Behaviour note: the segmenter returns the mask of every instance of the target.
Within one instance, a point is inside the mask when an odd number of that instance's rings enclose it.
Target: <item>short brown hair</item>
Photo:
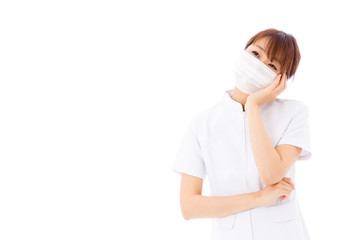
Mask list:
[[[279,61],[281,65],[281,71],[287,74],[288,79],[294,76],[300,61],[301,57],[297,43],[296,39],[291,35],[273,28],[270,28],[259,32],[256,34],[247,42],[245,46],[245,51],[248,47],[248,46],[254,43],[260,39],[265,38],[267,47],[266,53],[270,61],[274,61],[273,60],[275,56]]]

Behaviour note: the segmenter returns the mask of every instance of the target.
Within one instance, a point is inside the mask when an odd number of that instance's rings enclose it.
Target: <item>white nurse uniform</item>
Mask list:
[[[261,180],[253,157],[249,135],[247,116],[247,112],[243,110],[242,104],[232,99],[233,89],[225,91],[222,99],[215,105],[199,113],[191,120],[185,133],[171,169],[178,173],[184,173],[204,179],[207,175],[211,196],[227,196],[251,192],[259,191],[265,187]],[[265,207],[258,207],[220,218],[212,218],[211,240],[233,240],[237,239],[248,240],[310,240],[296,197],[295,189],[286,200],[279,198],[271,204]],[[259,106],[259,111],[271,143],[275,147],[282,144],[289,144],[303,148],[298,160],[305,160],[311,158],[310,132],[308,119],[309,115],[309,110],[306,104],[299,100],[281,99],[277,98]],[[291,177],[296,187],[295,170],[295,163],[287,172],[286,177]]]

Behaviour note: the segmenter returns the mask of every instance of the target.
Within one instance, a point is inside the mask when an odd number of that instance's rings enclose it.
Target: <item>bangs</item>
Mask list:
[[[291,51],[291,47],[289,41],[286,41],[286,39],[277,37],[269,38],[269,37],[265,39],[266,53],[266,54],[271,62],[275,60],[279,62],[283,71],[290,68],[289,67],[293,64],[292,63],[291,59],[293,59],[293,51]]]

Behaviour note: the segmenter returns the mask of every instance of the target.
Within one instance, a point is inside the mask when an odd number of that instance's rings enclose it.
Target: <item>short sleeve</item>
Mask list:
[[[197,135],[195,125],[195,119],[193,119],[188,126],[184,134],[173,163],[172,170],[180,174],[185,173],[199,178],[204,179],[206,175],[206,171],[205,166],[202,155],[198,136]]]
[[[304,104],[300,111],[296,113],[290,121],[278,144],[276,145],[287,144],[296,146],[302,148],[302,150],[297,160],[306,160],[312,158],[311,141],[309,121],[309,108]]]

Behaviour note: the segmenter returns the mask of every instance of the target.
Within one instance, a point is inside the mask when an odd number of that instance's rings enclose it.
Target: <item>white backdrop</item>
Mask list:
[[[172,163],[189,120],[198,112],[220,101],[224,91],[233,87],[232,64],[251,36],[260,31],[271,27],[293,34],[298,42],[302,57],[295,79],[279,97],[303,100],[309,106],[313,154],[312,159],[297,164],[297,192],[302,212],[312,239],[359,239],[358,222],[360,197],[358,193],[359,149],[358,144],[360,115],[358,114],[360,37],[358,23],[360,19],[356,1],[230,1],[170,0],[136,1],[81,1],[77,0],[47,1],[12,1],[0,1],[0,239],[207,239],[210,233],[211,219],[194,219],[187,221],[182,218],[179,202],[180,176],[171,170]],[[208,181],[204,181],[204,193],[208,193]]]

